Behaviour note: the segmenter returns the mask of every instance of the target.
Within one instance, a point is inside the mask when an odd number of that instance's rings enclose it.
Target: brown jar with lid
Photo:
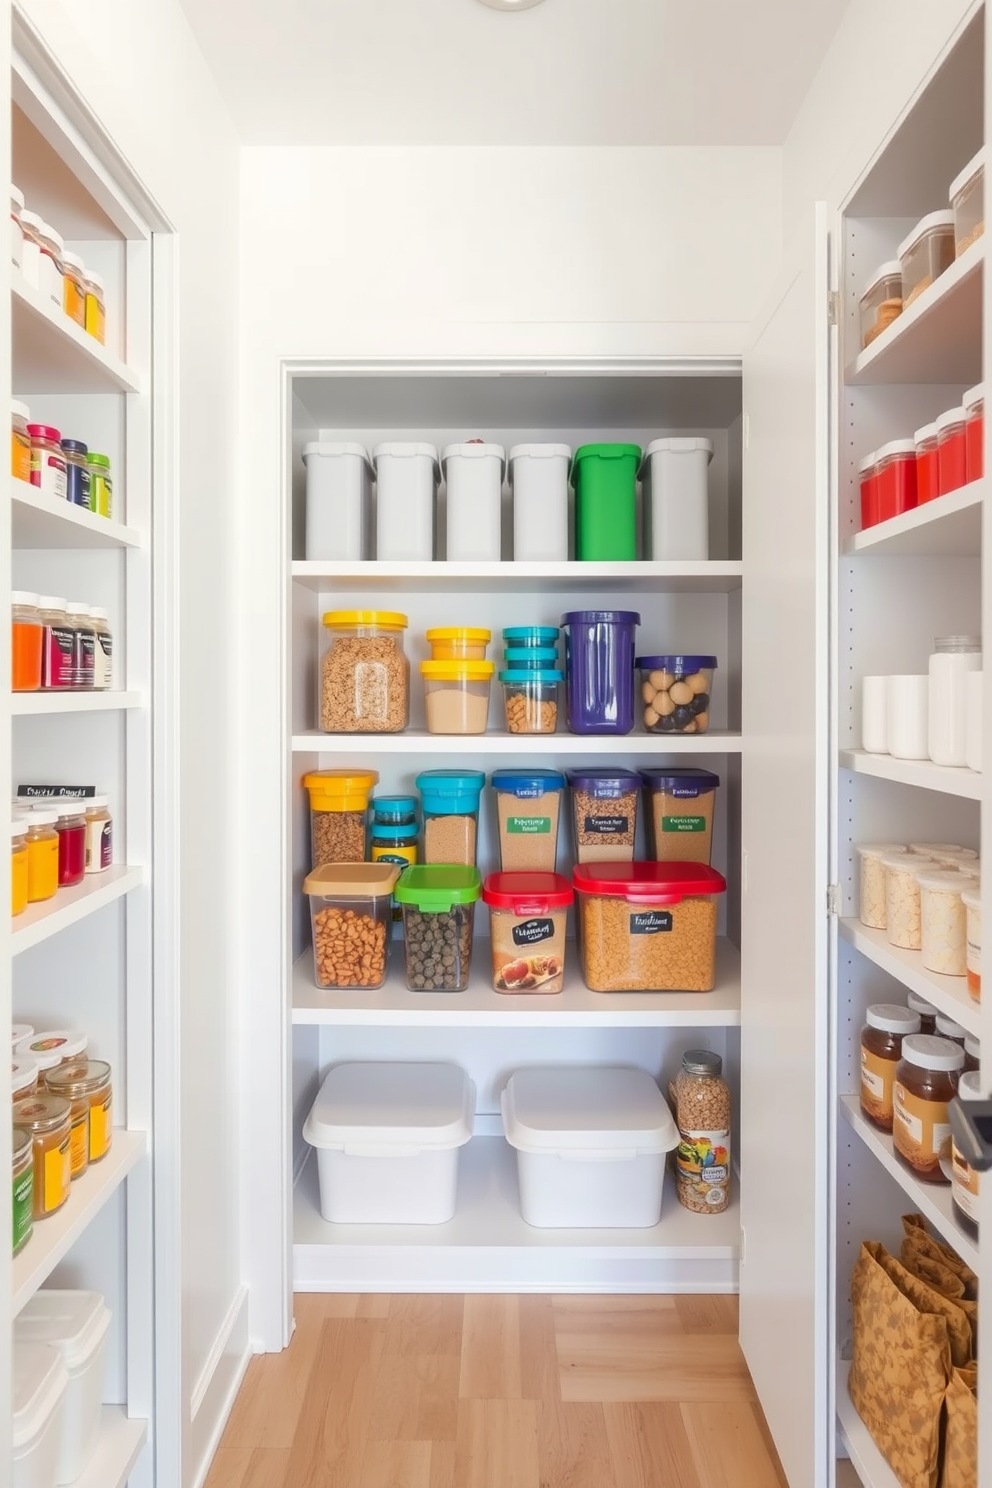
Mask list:
[[[966,1030],[954,1020],[945,1014],[937,1012],[935,1023],[935,1032],[938,1037],[942,1037],[959,1044],[963,1049],[966,1036]]]
[[[980,1039],[967,1033],[964,1039],[965,1061],[964,1068],[966,1072],[980,1072],[981,1058]]]
[[[867,1008],[865,1025],[861,1033],[860,1107],[865,1117],[881,1130],[891,1133],[893,1125],[893,1083],[902,1052],[903,1038],[920,1032],[921,1016],[897,1004],[877,1004]]]
[[[16,1103],[13,1108],[14,1124],[29,1133],[32,1139],[32,1155],[34,1171],[33,1216],[35,1220],[43,1220],[60,1209],[69,1196],[71,1180],[71,1158],[70,1153],[71,1119],[69,1101],[50,1094],[36,1094]]]
[[[925,1034],[935,1034],[937,1008],[915,992],[909,992],[907,996],[907,1005],[911,1011],[920,1015],[921,1022],[920,1033]]]
[[[897,1156],[923,1181],[947,1184],[949,1179],[943,1165],[949,1164],[951,1143],[948,1107],[955,1096],[965,1057],[963,1048],[949,1039],[931,1035],[913,1034],[903,1040],[902,1057],[896,1071],[893,1089],[893,1143]]]
[[[110,1149],[112,1138],[112,1096],[111,1067],[106,1061],[81,1059],[74,1063],[65,1064],[50,1072],[46,1078],[47,1087],[52,1094],[57,1094],[69,1100],[72,1106],[74,1129],[77,1118],[85,1121],[87,1140],[86,1164],[100,1161]]]

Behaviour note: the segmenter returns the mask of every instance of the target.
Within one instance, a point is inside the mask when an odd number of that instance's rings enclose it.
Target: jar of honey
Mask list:
[[[33,1187],[34,1177],[31,1134],[20,1127],[15,1126],[12,1131],[12,1221],[13,1241],[12,1254],[17,1255],[27,1243],[33,1231]]]
[[[53,897],[58,889],[58,865],[59,839],[55,827],[58,815],[52,810],[34,810],[25,818],[27,830],[28,903],[45,901]]]
[[[112,1122],[113,1100],[110,1064],[100,1060],[78,1060],[49,1072],[46,1078],[48,1090],[70,1101],[75,1129],[75,1120],[85,1121],[87,1140],[87,1153],[80,1172],[90,1162],[98,1162],[108,1153],[112,1142]],[[77,1176],[74,1166],[73,1177]]]
[[[13,1108],[13,1123],[29,1134],[32,1144],[33,1180],[33,1219],[44,1220],[63,1206],[69,1196],[71,1181],[71,1158],[70,1154],[71,1120],[69,1101],[47,1093],[33,1095],[16,1103]]]
[[[37,1062],[29,1057],[20,1057],[14,1056],[12,1060],[11,1089],[12,1101],[23,1099],[37,1091],[39,1076]]]

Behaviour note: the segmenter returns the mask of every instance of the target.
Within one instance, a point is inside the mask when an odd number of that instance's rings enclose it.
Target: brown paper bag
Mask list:
[[[951,1247],[947,1246],[928,1233],[923,1215],[916,1214],[903,1216],[903,1224],[905,1235],[914,1240],[922,1253],[943,1264],[960,1277],[965,1286],[965,1299],[975,1301],[978,1296],[978,1276],[957,1254]]]
[[[945,1438],[941,1488],[977,1488],[977,1433],[978,1415],[977,1392],[977,1367],[973,1364],[965,1369],[953,1369],[945,1397]]]
[[[977,1352],[978,1328],[978,1302],[965,1299],[966,1286],[962,1278],[950,1269],[945,1262],[931,1259],[915,1237],[907,1235],[902,1244],[899,1260],[910,1272],[957,1306],[965,1315],[971,1325],[972,1333],[973,1357]]]

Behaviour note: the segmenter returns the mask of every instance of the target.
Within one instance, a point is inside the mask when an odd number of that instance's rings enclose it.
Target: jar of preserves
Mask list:
[[[965,393],[962,402],[966,417],[965,432],[965,482],[970,483],[982,478],[984,467],[984,384],[979,384]]]
[[[723,1212],[730,1202],[731,1097],[729,1088],[721,1076],[722,1062],[720,1055],[706,1049],[688,1050],[683,1056],[682,1066],[675,1082],[676,1119],[679,1132],[679,1143],[676,1154],[677,1191],[680,1204],[695,1213],[715,1214]]]
[[[22,1128],[15,1126],[12,1131],[12,1254],[16,1256],[26,1245],[33,1231],[33,1181],[32,1138],[30,1133]]]
[[[935,1031],[937,1036],[946,1038],[957,1043],[963,1048],[966,1036],[966,1030],[954,1020],[945,1014],[938,1012],[935,1021],[936,1026]]]
[[[85,330],[85,268],[83,260],[80,256],[65,249],[62,256],[63,268],[63,308],[66,315]]]
[[[20,271],[22,267],[24,232],[21,219],[24,208],[24,194],[11,183],[10,190],[11,248],[11,261],[13,269]]]
[[[57,813],[50,810],[34,810],[25,819],[27,826],[28,903],[43,902],[55,896],[58,886],[58,863],[59,839],[55,827]]]
[[[57,499],[65,499],[67,483],[65,458],[61,446],[61,432],[52,426],[32,423],[27,426],[31,442],[31,483],[43,493]]]
[[[27,856],[27,826],[23,819],[14,819],[11,825],[11,890],[12,916],[17,916],[26,909],[28,901]]]
[[[30,411],[28,405],[18,400],[11,400],[11,417],[12,457],[11,472],[14,479],[27,483],[31,483],[31,438],[29,432]]]
[[[45,1080],[50,1091],[61,1095],[76,1105],[85,1102],[87,1108],[88,1162],[95,1163],[104,1158],[112,1145],[113,1127],[113,1095],[111,1065],[105,1061],[78,1057],[49,1073]]]
[[[87,510],[91,510],[91,478],[88,460],[88,446],[81,441],[72,439],[62,439],[61,444],[66,464],[66,498],[69,503]]]
[[[43,630],[42,655],[42,689],[47,690],[66,690],[71,688],[74,644],[74,632],[69,626],[66,611],[66,602],[64,598],[50,595],[40,595],[38,599],[39,614]]]
[[[976,1036],[966,1033],[964,1038],[963,1045],[965,1052],[965,1072],[979,1072],[981,1063],[981,1050],[980,1041]]]
[[[89,1165],[90,1136],[89,1129],[89,1101],[81,1091],[77,1073],[77,1066],[70,1064],[61,1064],[46,1073],[45,1084],[48,1093],[68,1101],[70,1109],[70,1178],[73,1182],[86,1171]]]
[[[110,868],[113,858],[113,826],[107,796],[95,796],[85,802],[85,823],[86,827],[85,850],[85,873],[99,873]]]
[[[970,996],[977,1002],[981,1000],[981,959],[982,931],[980,890],[977,884],[971,883],[962,892],[962,898],[966,911],[966,971],[967,985]]]
[[[323,625],[331,640],[321,663],[320,728],[326,732],[367,732],[394,733],[403,731],[409,722],[409,665],[403,647],[403,632],[408,624],[407,616],[394,611],[331,611],[323,615]]]
[[[91,483],[90,488],[90,510],[109,519],[113,514],[113,494],[110,457],[100,453],[90,452],[87,457]]]
[[[952,1139],[947,1175],[950,1179],[952,1204],[955,1217],[966,1233],[977,1241],[979,1237],[979,1176],[963,1157]],[[965,1071],[960,1077],[957,1094],[961,1102],[978,1101],[984,1099],[981,1078],[977,1071]]]
[[[38,288],[50,306],[62,313],[64,309],[64,243],[60,234],[49,224],[42,221],[38,236],[38,243],[40,252]]]
[[[37,1090],[39,1083],[39,1074],[37,1062],[32,1057],[15,1055],[12,1060],[11,1071],[11,1094],[13,1102],[25,1098]]]
[[[965,766],[967,762],[967,693],[965,678],[968,673],[982,671],[982,643],[980,637],[961,635],[935,639],[929,665],[928,746],[931,759],[936,764],[950,766]]]
[[[105,286],[102,276],[91,270],[87,270],[84,279],[85,301],[85,331],[103,344],[105,343],[106,327],[106,309]]]
[[[26,1054],[38,1062],[40,1074],[39,1079],[42,1085],[46,1084],[48,1072],[60,1065],[72,1064],[85,1056],[88,1045],[88,1036],[79,1030],[67,1029],[57,1029],[36,1034],[27,1047]]]
[[[14,1125],[29,1133],[32,1145],[33,1181],[33,1220],[43,1220],[59,1210],[69,1197],[71,1181],[71,1158],[70,1149],[71,1127],[70,1106],[68,1100],[49,1094],[36,1094],[16,1103],[13,1108]]]
[[[39,606],[39,595],[30,592],[14,590],[11,594],[12,650],[11,655],[11,690],[15,692],[40,690],[42,681],[43,630]]]
[[[914,441],[916,448],[917,482],[917,504],[922,505],[936,498],[939,494],[938,448],[937,423],[930,423],[916,430],[914,434]]]
[[[73,633],[72,687],[77,690],[92,690],[95,673],[95,635],[90,618],[89,606],[83,602],[69,600],[66,607],[67,623]]]
[[[106,609],[93,606],[90,610],[90,618],[94,634],[94,689],[100,691],[111,689],[113,680],[113,640]]]
[[[883,856],[881,862],[885,872],[886,912],[886,930],[890,944],[906,949],[921,950],[921,899],[919,877],[921,873],[934,871],[936,864],[920,855],[900,852]]]
[[[950,1150],[949,1103],[955,1096],[965,1057],[963,1048],[949,1040],[935,1036],[916,1034],[905,1038],[893,1088],[893,1144],[897,1155],[922,1181],[946,1184],[949,1180],[942,1168],[941,1159],[947,1160]]]
[[[893,1125],[893,1083],[902,1052],[903,1038],[920,1031],[921,1017],[907,1008],[893,1004],[877,1004],[867,1008],[865,1025],[861,1033],[860,1107],[865,1117],[881,1130],[891,1133]]]
[[[61,802],[56,806],[57,816],[56,829],[59,840],[59,888],[70,887],[83,881],[85,870],[85,848],[86,830],[84,808],[79,802]]]
[[[923,965],[927,969],[943,975],[963,977],[966,972],[966,912],[962,897],[968,881],[956,871],[939,870],[920,874],[918,878],[921,901],[921,948]],[[944,1033],[937,1017],[937,1033]]]
[[[860,860],[860,922],[869,928],[885,929],[887,924],[886,913],[886,873],[882,859],[888,855],[909,853],[904,845],[891,843],[855,844],[855,848]]]

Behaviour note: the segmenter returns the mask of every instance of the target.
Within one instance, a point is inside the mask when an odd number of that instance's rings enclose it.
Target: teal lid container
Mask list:
[[[456,815],[477,814],[485,778],[484,772],[473,770],[440,769],[421,772],[416,778],[415,785],[420,794],[424,813],[432,815]]]
[[[541,647],[556,646],[560,635],[559,626],[516,626],[503,629],[502,635],[505,646],[528,647]]]
[[[519,667],[555,667],[558,663],[557,647],[535,646],[506,646],[504,656],[505,663],[508,668]]]
[[[636,479],[641,460],[641,447],[632,444],[604,443],[583,446],[576,450],[572,463],[571,476],[575,490],[576,534],[576,558],[587,561],[633,561],[636,557]]]
[[[416,823],[393,823],[373,822],[370,831],[373,840],[386,841],[402,843],[413,843],[417,841],[418,833],[418,827]]]

